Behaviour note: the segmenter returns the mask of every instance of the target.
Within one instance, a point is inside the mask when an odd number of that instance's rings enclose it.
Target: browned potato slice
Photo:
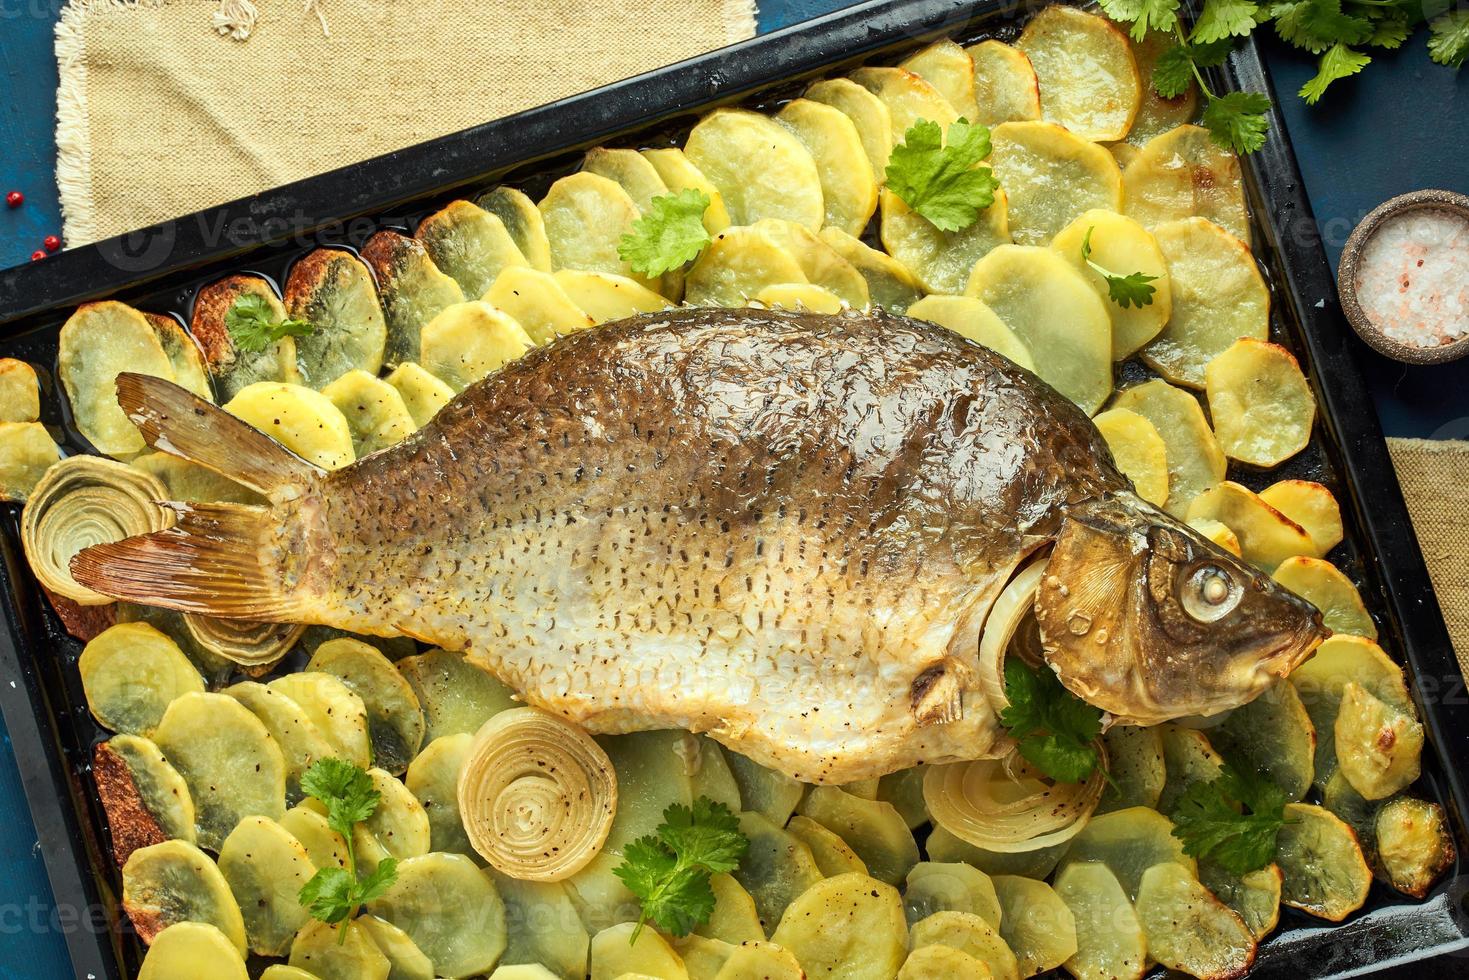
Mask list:
[[[672,193],[688,189],[698,190],[710,198],[710,204],[706,207],[703,217],[703,223],[709,234],[716,234],[730,225],[730,218],[719,191],[698,168],[691,163],[680,148],[654,148],[641,151],[643,155],[652,165]]]
[[[885,171],[894,142],[892,117],[886,104],[865,88],[850,79],[834,78],[814,82],[806,91],[805,98],[837,108],[849,117],[855,126],[878,183],[885,182]]]
[[[415,236],[423,245],[438,268],[456,280],[466,298],[481,296],[505,266],[529,264],[499,216],[467,201],[457,199],[427,218],[418,226]]]
[[[1277,836],[1276,858],[1283,875],[1282,903],[1331,922],[1339,922],[1365,904],[1372,877],[1355,833],[1342,820],[1319,806],[1299,803],[1287,804],[1285,813],[1287,821]]]
[[[1402,669],[1374,642],[1363,637],[1341,634],[1330,637],[1318,647],[1314,656],[1298,667],[1290,676],[1318,734],[1315,772],[1318,786],[1323,785],[1337,768],[1335,749],[1335,725],[1346,684],[1355,682],[1385,703],[1405,713],[1413,711]]]
[[[1183,95],[1172,98],[1166,98],[1158,94],[1153,84],[1153,71],[1159,55],[1174,43],[1170,35],[1150,30],[1142,42],[1130,41],[1141,82],[1141,99],[1138,112],[1127,135],[1127,145],[1141,147],[1154,137],[1194,120],[1197,111],[1198,89],[1191,81]]]
[[[905,59],[899,66],[921,77],[942,94],[960,116],[969,120],[977,120],[978,110],[976,99],[975,65],[964,49],[953,41],[945,39],[931,44]]]
[[[1123,360],[1152,340],[1164,327],[1172,311],[1172,293],[1167,264],[1153,236],[1137,222],[1111,211],[1093,209],[1081,214],[1055,236],[1050,244],[1084,275],[1104,300],[1112,322],[1113,358]],[[1091,261],[1118,275],[1141,273],[1153,276],[1151,302],[1143,306],[1124,306],[1110,299],[1107,281],[1088,265],[1081,253],[1089,235]]]
[[[1139,70],[1126,37],[1107,18],[1064,5],[1047,6],[1030,19],[1015,46],[1027,55],[1038,79],[1042,117],[1061,125],[1085,139],[1101,141],[1118,140],[1126,136],[1137,113],[1141,98]]]
[[[1168,324],[1155,340],[1142,350],[1143,359],[1171,381],[1195,388],[1205,387],[1205,365],[1241,338],[1268,339],[1270,294],[1246,243],[1204,218],[1191,217],[1154,226],[1153,234],[1168,263],[1174,305]]]
[[[1030,350],[1000,318],[980,300],[966,296],[930,295],[915,303],[909,309],[907,315],[941,325],[1000,354],[1028,370],[1035,370]]]
[[[877,178],[863,148],[858,130],[850,118],[837,108],[810,99],[796,99],[784,106],[775,117],[775,121],[790,131],[802,144],[816,163],[823,196],[826,225],[838,228],[854,236],[861,235],[877,206]]]
[[[1205,383],[1216,436],[1228,457],[1245,463],[1267,468],[1280,464],[1303,449],[1309,441],[1316,412],[1315,397],[1294,356],[1282,346],[1245,337],[1209,361],[1205,368]]]
[[[1231,980],[1245,975],[1254,960],[1256,949],[1255,939],[1239,916],[1223,904],[1186,869],[1172,863],[1162,863],[1144,873],[1137,897],[1137,914],[1145,933],[1149,956],[1163,965],[1205,980]]]
[[[1376,640],[1377,628],[1353,583],[1339,570],[1327,561],[1309,556],[1294,556],[1281,563],[1272,575],[1280,584],[1310,602],[1322,612],[1325,625],[1335,633],[1354,635]]]
[[[549,241],[541,214],[534,201],[521,191],[507,186],[501,186],[479,197],[475,203],[481,208],[499,218],[511,239],[532,268],[545,272],[552,271]]]
[[[1269,573],[1291,556],[1314,553],[1314,544],[1302,529],[1247,488],[1231,481],[1225,481],[1197,496],[1189,506],[1188,515],[1190,519],[1202,517],[1218,520],[1230,527],[1240,538],[1243,559]]]
[[[685,283],[685,302],[691,306],[735,307],[742,306],[768,286],[809,281],[798,260],[772,236],[766,228],[736,225],[717,235],[701,253],[687,273]]]
[[[1168,512],[1183,518],[1195,497],[1219,483],[1225,476],[1227,465],[1196,397],[1159,379],[1121,389],[1113,402],[1113,407],[1127,409],[1142,415],[1153,423],[1166,447],[1169,476]]]
[[[60,459],[59,449],[42,423],[33,422],[0,422],[0,499],[18,502],[26,500],[48,468]]]
[[[418,360],[421,328],[447,306],[464,301],[465,297],[458,283],[436,266],[421,242],[390,230],[384,230],[373,235],[362,248],[361,255],[375,275],[387,330],[384,362],[390,366]]]
[[[150,313],[143,314],[154,329],[174,369],[174,381],[205,400],[213,401],[213,394],[201,349],[180,322],[171,317]]]
[[[818,236],[855,267],[867,282],[870,305],[900,315],[923,295],[922,287],[910,270],[884,252],[871,248],[856,238],[836,228],[826,227]]]
[[[258,276],[234,275],[205,286],[196,296],[189,329],[202,350],[206,366],[213,379],[221,401],[227,401],[245,387],[258,381],[299,382],[294,338],[288,336],[272,343],[261,352],[248,352],[237,349],[226,324],[226,314],[240,295],[247,293],[263,297],[277,319],[286,318],[285,308],[269,283]]]
[[[1028,121],[1041,119],[1039,87],[1035,72],[1027,55],[1013,46],[997,40],[985,40],[967,49],[974,66],[977,112],[976,121],[991,126],[1010,121]]]
[[[1007,195],[1010,232],[1015,242],[1026,245],[1043,245],[1079,215],[1091,209],[1122,210],[1122,182],[1117,163],[1110,153],[1100,146],[1081,138],[1061,126],[1050,122],[1011,122],[999,125],[993,130],[990,164]]]
[[[1189,525],[1202,534],[1214,544],[1237,557],[1241,557],[1242,549],[1238,536],[1228,526],[1217,520],[1210,518],[1200,517],[1186,521]]]
[[[121,867],[135,850],[173,838],[192,843],[195,836],[193,802],[186,783],[151,740],[138,736],[119,734],[95,747],[93,761],[93,771],[99,796],[106,812],[114,859]]]
[[[1180,125],[1149,140],[1123,173],[1126,213],[1148,228],[1191,216],[1206,218],[1220,226],[1247,244],[1250,240],[1249,222],[1244,202],[1242,179],[1238,157],[1213,142],[1207,130],[1196,125]]]
[[[849,77],[855,82],[867,89],[887,106],[891,119],[892,144],[902,143],[908,130],[921,120],[937,123],[943,132],[947,133],[949,126],[959,118],[959,113],[935,87],[911,71],[894,67],[869,67],[856,70]]]
[[[22,423],[36,421],[39,417],[39,390],[37,376],[34,369],[27,362],[10,358],[0,358],[0,422]]]
[[[955,294],[963,291],[975,264],[998,245],[1011,243],[1008,219],[1008,197],[1002,187],[996,191],[993,203],[981,211],[978,220],[964,229],[953,232],[944,231],[912,209],[893,192],[884,190],[881,195],[881,236],[884,247],[890,255],[913,273],[929,292]]]
[[[1419,777],[1424,730],[1411,714],[1389,705],[1355,682],[1345,684],[1334,727],[1335,748],[1340,770],[1354,790],[1367,801],[1384,799],[1404,789]]]
[[[1340,543],[1344,535],[1344,531],[1339,503],[1327,488],[1318,483],[1301,480],[1283,480],[1265,488],[1260,495],[1265,501],[1305,529],[1317,546],[1317,557],[1323,557]]]
[[[1166,446],[1156,427],[1145,417],[1125,408],[1114,408],[1097,415],[1093,420],[1106,441],[1119,468],[1133,483],[1140,497],[1162,507],[1168,499],[1169,479]]]
[[[387,333],[386,324],[370,269],[356,255],[339,248],[317,248],[293,264],[284,290],[284,305],[289,313],[312,324],[312,332],[296,337],[296,366],[304,383],[319,390],[349,370],[360,369],[376,374],[383,365]]]
[[[800,141],[768,117],[748,110],[720,109],[705,115],[689,134],[684,149],[686,156],[719,190],[734,225],[750,225],[763,218],[779,218],[799,223],[814,231],[822,227],[825,211],[820,176],[816,163]]]
[[[240,908],[214,861],[193,844],[179,840],[170,840],[134,851],[124,866],[122,874],[123,888],[122,904],[138,933],[148,943],[169,926],[182,922],[206,923],[219,929],[242,956],[246,950],[246,935]]]
[[[1405,796],[1390,801],[1378,811],[1375,821],[1375,833],[1378,857],[1393,887],[1411,896],[1423,898],[1437,879],[1455,860],[1456,852],[1452,832],[1442,806]]]

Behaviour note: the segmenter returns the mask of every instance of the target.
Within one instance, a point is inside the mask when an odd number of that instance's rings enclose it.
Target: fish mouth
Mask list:
[[[1322,643],[1335,634],[1325,626],[1322,613],[1313,606],[1307,604],[1311,614],[1309,619],[1297,631],[1282,638],[1262,660],[1262,666],[1268,675],[1283,680],[1313,656]]]

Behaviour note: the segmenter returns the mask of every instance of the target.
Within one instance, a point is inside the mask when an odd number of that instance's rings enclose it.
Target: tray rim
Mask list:
[[[754,92],[894,45],[934,37],[979,17],[999,14],[1011,18],[1047,3],[1004,0],[871,0],[567,98],[264,192],[0,272],[0,338],[57,322],[79,302],[143,288],[162,278],[228,260],[330,227],[483,182],[495,172],[521,167],[612,135],[750,96]],[[1469,701],[1431,704],[1422,677],[1464,683],[1353,347],[1283,118],[1273,109],[1266,145],[1243,161],[1246,180],[1259,202],[1257,217],[1285,279],[1275,291],[1277,300],[1291,304],[1330,438],[1328,442],[1366,545],[1361,558],[1384,595],[1394,639],[1413,671],[1414,695],[1437,750],[1444,758],[1445,799],[1463,839],[1469,808],[1469,788],[1451,760],[1469,757]],[[105,908],[76,805],[77,780],[66,766],[43,682],[20,656],[15,633],[40,614],[36,595],[22,590],[22,559],[8,534],[3,542],[0,661],[17,683],[0,686],[0,703],[58,907]],[[121,977],[115,930],[78,927],[65,931],[75,975]],[[1273,91],[1259,48],[1251,37],[1211,79],[1226,87]],[[281,230],[294,214],[320,216]],[[1324,303],[1304,306],[1306,296],[1320,296]]]

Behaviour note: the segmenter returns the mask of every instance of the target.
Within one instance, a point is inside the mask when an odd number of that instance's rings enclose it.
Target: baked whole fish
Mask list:
[[[568,336],[532,352],[464,392],[408,441],[327,474],[250,427],[165,381],[131,374],[118,379],[119,399],[151,445],[206,465],[264,493],[270,505],[181,504],[175,528],[82,551],[71,565],[78,582],[121,599],[225,617],[328,625],[364,634],[402,634],[468,653],[533,703],[599,733],[668,728],[707,732],[730,748],[803,781],[844,784],[913,765],[998,755],[1006,746],[976,653],[987,612],[1018,566],[1050,549],[1034,608],[1045,658],[1071,690],[1122,719],[1148,724],[1242,705],[1289,672],[1325,637],[1316,610],[1134,495],[1087,416],[1029,372],[944,328],[879,313],[832,316],[704,308],[647,315]]]

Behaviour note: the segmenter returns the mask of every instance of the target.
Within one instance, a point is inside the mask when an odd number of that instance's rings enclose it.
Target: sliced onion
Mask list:
[[[306,629],[301,625],[268,623],[189,614],[182,616],[190,635],[201,648],[246,667],[258,667],[273,664],[292,649]]]
[[[935,823],[962,840],[988,851],[1014,853],[1037,850],[1066,842],[1084,828],[1098,804],[1105,785],[1104,771],[1105,755],[1099,755],[1099,765],[1085,783],[1059,783],[1032,767],[1015,751],[1003,758],[929,766],[923,781],[924,800]]]
[[[475,736],[459,776],[457,793],[462,822],[472,845],[496,870],[517,880],[562,881],[589,863],[600,851],[610,831],[617,804],[616,772],[604,750],[580,728],[534,707],[504,710],[485,723]]]
[[[989,612],[982,631],[978,655],[980,687],[996,716],[1010,704],[1005,696],[1004,660],[1011,641],[1024,617],[1033,610],[1034,599],[1047,566],[1047,555],[1041,554],[1031,559],[1028,564],[1014,575],[996,599]]]
[[[85,607],[113,603],[113,598],[79,584],[70,573],[70,561],[82,549],[172,527],[175,514],[157,502],[167,499],[167,490],[156,477],[119,462],[95,456],[72,456],[51,465],[31,493],[22,514],[21,535],[25,554],[35,575],[46,588]]]

